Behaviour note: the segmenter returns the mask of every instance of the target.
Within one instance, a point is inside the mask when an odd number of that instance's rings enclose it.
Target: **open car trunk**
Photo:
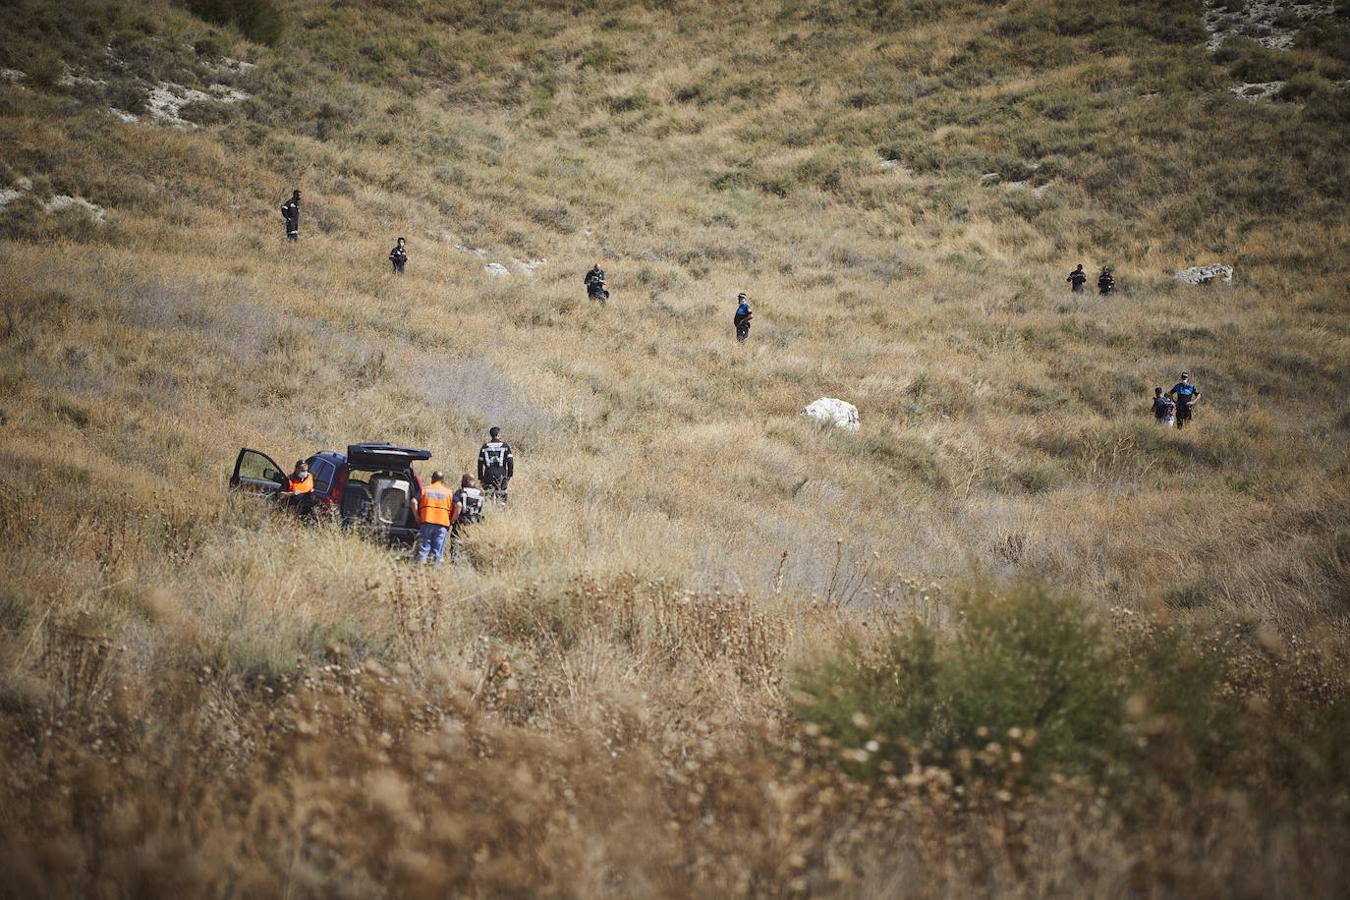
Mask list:
[[[430,459],[430,451],[379,444],[349,444],[347,454],[348,474],[339,499],[340,514],[344,524],[365,531],[387,535],[391,542],[404,543],[413,539],[417,532],[417,523],[411,508],[411,501],[420,495],[420,484],[412,468],[412,462]]]

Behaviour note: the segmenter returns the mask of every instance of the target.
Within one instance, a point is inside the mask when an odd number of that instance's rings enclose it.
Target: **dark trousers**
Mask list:
[[[392,261],[393,272],[397,274],[404,274],[404,272],[406,261]]]
[[[484,491],[487,497],[502,506],[506,505],[509,495],[509,479],[504,476],[494,479],[484,479],[483,482]]]

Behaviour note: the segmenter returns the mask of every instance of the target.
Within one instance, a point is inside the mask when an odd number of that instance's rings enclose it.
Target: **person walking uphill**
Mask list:
[[[1080,293],[1083,291],[1083,287],[1087,280],[1087,276],[1084,270],[1083,265],[1081,262],[1072,273],[1066,278],[1066,282],[1071,283],[1073,292]]]
[[[300,214],[300,204],[301,192],[296,188],[289,200],[281,206],[281,213],[285,221],[287,238],[291,241],[298,241],[298,234]]]
[[[1176,402],[1175,427],[1180,430],[1192,417],[1194,403],[1200,398],[1200,392],[1196,386],[1190,382],[1189,372],[1182,372],[1179,381],[1168,393]]]
[[[396,245],[390,253],[388,257],[392,264],[394,274],[404,274],[406,264],[408,257],[406,250],[406,239],[401,236],[397,238]]]
[[[411,503],[420,523],[417,542],[417,563],[422,564],[429,560],[439,566],[443,557],[448,532],[458,517],[459,511],[455,504],[455,495],[444,482],[444,474],[440,471],[433,471],[429,485],[423,488],[421,495]]]
[[[514,473],[514,461],[510,445],[500,439],[501,428],[494,426],[489,431],[490,440],[481,446],[477,464],[478,479],[489,496],[500,506],[504,506],[508,500],[509,482]]]
[[[737,342],[744,342],[748,337],[752,316],[752,311],[745,293],[741,292],[738,297],[739,304],[733,318]]]

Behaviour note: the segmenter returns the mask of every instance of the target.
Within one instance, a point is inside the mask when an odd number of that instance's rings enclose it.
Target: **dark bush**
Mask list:
[[[192,13],[207,21],[222,25],[234,26],[249,39],[262,44],[275,45],[280,38],[284,27],[284,16],[275,0],[186,0],[185,5]]]

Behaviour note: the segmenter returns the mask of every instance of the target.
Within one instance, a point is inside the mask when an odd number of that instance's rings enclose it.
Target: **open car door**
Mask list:
[[[278,464],[264,453],[248,448],[242,448],[238,455],[230,482],[231,488],[259,494],[273,495],[286,488],[288,481],[286,475]]]

